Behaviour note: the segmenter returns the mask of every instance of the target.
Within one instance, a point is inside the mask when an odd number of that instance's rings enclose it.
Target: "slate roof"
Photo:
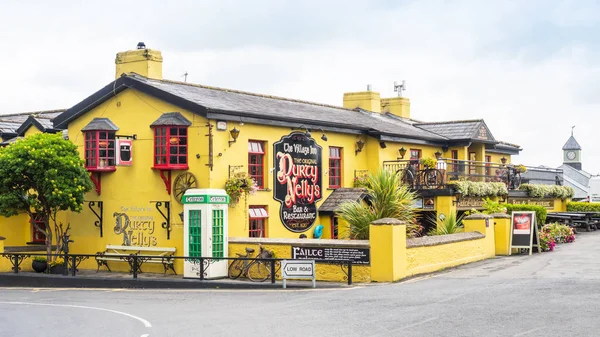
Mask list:
[[[473,140],[497,142],[482,119],[478,120],[449,121],[445,122],[417,123],[413,124],[418,127],[443,136],[451,140]],[[480,130],[485,127],[485,138],[480,137]]]
[[[190,126],[192,125],[191,121],[190,121],[178,112],[168,112],[170,113],[165,113],[160,116],[156,121],[151,124],[151,126],[171,125],[180,126]]]
[[[107,118],[94,118],[91,122],[82,128],[82,131],[101,130],[112,131],[116,131],[120,129],[109,119]]]
[[[319,209],[319,212],[335,212],[342,203],[352,201],[361,201],[366,195],[366,190],[362,188],[338,188],[331,193],[329,197],[325,200]]]
[[[53,119],[67,110],[65,109],[56,109],[58,110],[37,111],[20,113],[16,113],[0,115],[0,133],[5,134],[17,134],[20,127],[31,118],[35,118],[36,122],[45,129],[53,129]],[[40,127],[36,125],[36,127]]]
[[[571,136],[565,144],[562,149],[563,150],[582,150],[581,146],[580,145],[575,139],[573,135],[571,135]]]

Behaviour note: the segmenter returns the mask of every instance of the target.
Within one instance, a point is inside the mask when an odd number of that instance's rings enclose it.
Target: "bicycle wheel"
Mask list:
[[[518,174],[513,177],[512,185],[513,183],[513,188],[514,190],[518,190],[520,188],[521,184],[521,178],[520,174]]]
[[[413,186],[415,181],[415,177],[412,171],[408,170],[403,170],[405,171],[401,172],[402,175],[401,180],[402,184],[412,187]]]
[[[236,279],[240,277],[243,272],[244,268],[244,261],[240,260],[235,260],[230,264],[229,269],[229,277],[232,279]]]
[[[254,262],[248,269],[248,278],[252,281],[258,282],[262,282],[268,279],[271,275],[270,268],[263,262]]]
[[[435,169],[429,169],[424,172],[424,179],[426,187],[431,188],[438,188],[442,186],[443,184],[443,176],[441,172],[439,170]]]

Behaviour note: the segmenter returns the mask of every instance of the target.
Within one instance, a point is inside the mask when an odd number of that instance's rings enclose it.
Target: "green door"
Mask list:
[[[213,217],[212,226],[212,257],[224,257],[224,231],[223,227],[224,223],[224,210],[213,210],[212,213]]]
[[[202,257],[202,248],[201,241],[202,237],[201,230],[201,210],[189,210],[188,216],[189,226],[189,257]]]

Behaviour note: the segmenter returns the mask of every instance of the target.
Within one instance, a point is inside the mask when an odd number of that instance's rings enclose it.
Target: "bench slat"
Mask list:
[[[156,251],[171,252],[175,252],[177,248],[173,247],[152,247],[130,246],[125,246],[107,245],[106,248],[107,249],[123,250],[130,251]]]

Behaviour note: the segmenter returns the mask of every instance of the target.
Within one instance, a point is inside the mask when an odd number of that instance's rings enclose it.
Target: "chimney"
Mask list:
[[[157,79],[162,79],[162,60],[161,51],[148,49],[143,42],[139,42],[135,51],[133,50],[117,53],[115,61],[116,65],[116,78],[118,78],[124,73],[128,73],[132,72],[148,78]]]
[[[375,112],[381,112],[380,94],[377,92],[371,91],[371,85],[367,85],[367,91],[360,92],[356,92],[344,93],[343,100],[343,107],[350,109],[360,108],[368,111]]]
[[[399,117],[410,119],[410,99],[403,97],[394,97],[392,98],[387,98],[381,99],[381,111],[384,113],[389,113],[395,115]]]

